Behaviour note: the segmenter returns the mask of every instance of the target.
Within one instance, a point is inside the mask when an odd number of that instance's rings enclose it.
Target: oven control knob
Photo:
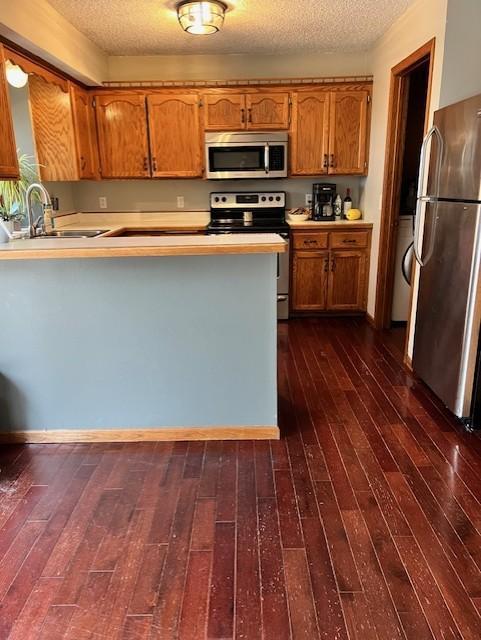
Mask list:
[[[281,197],[280,196],[276,196],[276,201],[278,201],[278,203],[281,199]]]
[[[269,201],[272,202],[273,200],[273,196],[269,196]]]
[[[262,202],[265,202],[266,201],[266,197],[264,196],[262,196],[261,199]]]
[[[216,196],[214,199],[214,200],[217,204],[219,201],[219,197]]]
[[[228,199],[224,196],[223,198],[222,196],[222,202],[224,202],[224,204],[227,200]]]

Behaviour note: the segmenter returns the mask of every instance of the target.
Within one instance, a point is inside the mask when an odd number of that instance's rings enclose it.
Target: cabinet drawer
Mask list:
[[[330,237],[330,248],[336,249],[359,248],[366,248],[368,245],[369,231],[346,231],[344,232],[331,232]]]
[[[294,249],[324,249],[328,247],[328,232],[320,233],[309,233],[295,232],[293,235],[293,245]]]

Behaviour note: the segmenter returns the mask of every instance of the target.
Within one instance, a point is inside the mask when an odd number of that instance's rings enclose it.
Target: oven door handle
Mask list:
[[[266,143],[264,149],[264,165],[265,173],[268,174],[270,170],[269,163],[269,143]]]

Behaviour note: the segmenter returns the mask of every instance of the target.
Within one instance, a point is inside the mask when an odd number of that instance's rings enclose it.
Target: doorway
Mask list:
[[[413,238],[420,150],[428,122],[434,48],[434,39],[394,67],[391,72],[391,81],[381,223],[379,266],[376,297],[375,326],[381,329],[394,328],[404,342],[407,335],[412,301],[412,291],[407,281],[410,277],[410,259],[412,252],[408,250]]]

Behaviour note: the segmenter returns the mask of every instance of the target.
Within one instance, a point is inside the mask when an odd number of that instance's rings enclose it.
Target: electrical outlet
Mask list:
[[[177,208],[184,208],[185,204],[184,196],[177,196]]]
[[[99,197],[99,205],[100,209],[106,209],[107,207],[107,199],[104,195],[103,197]]]
[[[307,206],[311,206],[312,204],[312,193],[306,193],[305,196],[305,205]]]

